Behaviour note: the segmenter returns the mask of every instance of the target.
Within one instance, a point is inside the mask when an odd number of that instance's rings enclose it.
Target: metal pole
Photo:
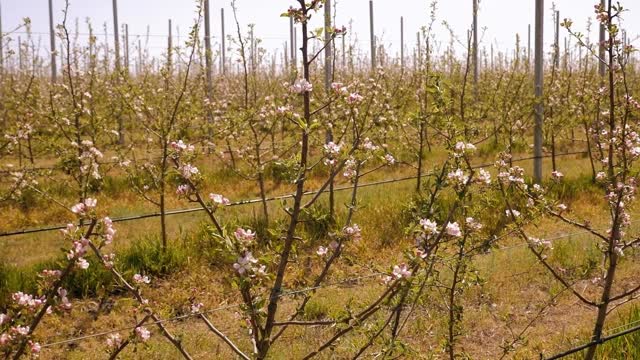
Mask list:
[[[118,15],[117,6],[117,0],[112,0],[113,13],[114,29],[114,36],[115,58],[115,62],[116,72],[120,73],[120,58],[119,35]]]
[[[130,67],[129,58],[129,41],[128,24],[124,24],[125,38],[125,42],[124,46],[125,52],[125,69],[128,74],[129,72],[129,65]]]
[[[477,100],[478,93],[478,80],[479,76],[478,59],[478,21],[477,17],[478,9],[478,0],[473,0],[473,56],[474,78],[474,95]]]
[[[221,61],[220,59],[221,64],[222,74],[226,74],[226,58],[225,31],[224,12],[224,8],[221,8]]]
[[[559,11],[555,11],[555,35],[554,44],[555,55],[554,64],[556,68],[559,68],[560,58],[559,34]]]
[[[297,29],[295,26],[293,29],[293,34],[294,48],[297,49]],[[294,51],[294,57],[293,65],[297,70],[297,53],[298,52]]]
[[[251,25],[249,34],[250,38],[250,54],[249,52],[250,58],[250,69],[252,73],[254,73],[256,69],[255,58],[255,46],[254,31],[254,27],[252,26]]]
[[[330,32],[332,31],[331,10],[331,0],[326,0],[324,7],[325,11],[324,13],[325,37],[324,35],[325,47],[324,53],[325,61],[325,88],[328,92],[330,89],[332,78],[332,43],[331,36]]]
[[[4,45],[3,36],[4,38],[2,27],[2,17],[1,2],[0,5],[0,79],[1,81],[4,74]]]
[[[371,70],[375,70],[376,64],[376,47],[374,33],[374,19],[373,0],[369,1],[370,24],[370,31],[371,53]]]
[[[401,36],[400,43],[400,56],[401,70],[404,71],[404,65],[405,67],[404,58],[404,23],[403,18],[401,15],[400,22],[400,38]]]
[[[141,40],[139,37],[138,42],[138,58],[139,62],[137,74],[138,72],[138,74],[142,73],[143,67],[143,60],[141,46]]]
[[[205,36],[204,40],[205,44],[205,66],[206,78],[207,94],[209,101],[211,100],[212,90],[212,58],[211,47],[210,24],[210,0],[204,0],[204,20]]]
[[[568,65],[570,58],[569,59],[570,54],[569,47],[568,38],[564,37],[564,44],[563,65],[564,69],[566,69]]]
[[[167,59],[168,63],[167,63],[169,74],[173,73],[172,72],[172,20],[168,18],[168,42],[167,55]]]
[[[493,70],[493,42],[491,45],[491,70]]]
[[[57,78],[56,50],[55,37],[53,18],[53,9],[52,0],[49,0],[49,26],[50,38],[51,60],[51,82],[56,84]]]
[[[527,64],[530,70],[531,58],[531,24],[529,24],[528,27],[528,38],[527,57]]]
[[[23,69],[23,60],[22,43],[21,38],[22,37],[18,36],[17,45],[18,43],[18,68],[21,72]]]
[[[296,53],[295,47],[294,22],[293,17],[290,17],[290,56],[292,67],[293,68],[297,67],[296,61],[296,57],[295,59]]]
[[[118,79],[120,75],[121,70],[120,57],[119,28],[118,19],[117,0],[112,0],[113,15],[114,27],[114,37],[115,59],[115,68],[117,76],[116,79],[116,84],[118,83]],[[119,133],[118,143],[123,146],[125,142],[124,125],[124,120],[122,114],[120,113],[121,109],[119,109],[116,115],[118,124],[118,135]],[[106,55],[108,59],[108,54],[106,54]],[[106,26],[105,29],[106,32]]]
[[[417,42],[416,61],[416,65],[418,69],[421,67],[421,61],[422,57],[421,50],[421,36],[419,30],[417,33]]]
[[[535,21],[535,103],[534,108],[535,118],[534,141],[534,179],[536,183],[541,183],[542,179],[542,148],[543,136],[542,132],[543,128],[543,106],[542,102],[543,90],[543,55],[544,47],[543,42],[544,32],[543,28],[544,24],[544,0],[536,0]]]
[[[346,68],[346,51],[345,40],[345,36],[343,36],[342,39],[342,67],[343,69]]]
[[[288,51],[288,45],[286,41],[285,40],[284,47],[283,55],[284,59],[284,66],[286,72],[286,68],[287,70],[289,66]]]
[[[625,49],[626,50],[629,44],[629,43],[626,30],[622,30],[622,35],[623,39],[622,41],[623,45],[623,49]],[[625,52],[623,55],[623,58],[625,62],[628,62],[630,53]]]
[[[603,79],[605,76],[605,58],[606,56],[604,43],[605,41],[605,28],[603,24],[600,24],[599,33],[599,55],[598,55],[600,60],[599,63],[599,74]],[[600,4],[604,9],[605,7],[605,0],[601,0]]]

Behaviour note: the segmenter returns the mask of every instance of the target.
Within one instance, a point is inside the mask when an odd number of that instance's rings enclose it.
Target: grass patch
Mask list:
[[[116,258],[116,266],[126,277],[138,273],[161,277],[180,271],[187,266],[189,254],[193,248],[192,243],[186,242],[178,244],[172,241],[164,252],[161,243],[157,237],[149,236],[135,242],[130,246],[121,250]],[[38,293],[38,286],[39,274],[45,269],[62,269],[67,262],[64,257],[42,262],[29,266],[16,266],[0,262],[0,309],[6,307],[11,294],[20,291],[27,293]],[[64,280],[62,287],[66,289],[72,297],[77,298],[95,297],[113,284],[113,275],[98,260],[94,255],[84,257],[90,264],[87,270],[75,270]]]
[[[595,357],[597,359],[640,359],[640,331],[636,331],[626,335],[618,337],[603,344],[598,346]],[[611,331],[605,331],[605,334],[610,335],[624,331],[632,327],[637,326],[640,319],[640,307],[636,306],[624,316],[619,318],[608,327]],[[570,359],[583,359],[586,351],[576,353]],[[585,337],[584,343],[587,343],[589,337]],[[624,324],[633,324],[629,325],[624,326]]]

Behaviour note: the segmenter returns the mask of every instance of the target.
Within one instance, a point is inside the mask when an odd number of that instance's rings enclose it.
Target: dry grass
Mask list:
[[[524,341],[514,342],[516,351],[507,358],[527,359],[554,352],[584,341],[588,336],[594,312],[579,303],[553,280],[517,238],[506,238],[493,250],[474,259],[473,266],[482,281],[468,287],[463,298],[464,309],[462,349],[474,359],[497,359],[502,353],[501,345],[512,343],[525,328]],[[401,213],[410,196],[415,182],[407,181],[360,189],[360,204],[354,220],[364,229],[363,240],[348,249],[347,259],[357,259],[358,267],[344,260],[332,273],[330,282],[375,270],[384,270],[402,260],[401,252],[413,243],[402,232]],[[153,286],[144,292],[163,318],[172,317],[188,312],[189,297],[196,295],[208,310],[236,302],[236,293],[229,285],[227,271],[193,253],[185,269],[164,278],[154,279]],[[136,315],[132,301],[125,297],[114,296],[111,310],[93,319],[99,299],[78,300],[71,314],[64,316],[49,316],[38,334],[46,343],[107,330],[131,326],[140,315]],[[442,358],[446,305],[440,292],[435,289],[428,292],[403,333],[402,339],[416,351],[406,358]],[[375,297],[382,289],[376,278],[345,286],[324,288],[318,291],[310,307],[317,316],[337,317],[348,308],[356,310]],[[3,251],[0,259],[18,266],[29,266],[46,260],[63,244],[55,232],[0,239]],[[188,319],[168,324],[169,329],[181,338],[196,359],[233,358],[229,350],[196,319]],[[315,348],[333,333],[332,328],[291,328],[274,348],[272,359],[298,358]],[[554,262],[578,268],[588,263],[592,257],[593,239],[583,233],[554,241]],[[104,336],[83,341],[45,348],[43,359],[104,359]],[[590,219],[594,227],[606,225],[600,194],[578,189],[571,194],[570,210],[575,218]],[[0,229],[38,225],[53,220],[61,221],[67,216],[53,207],[24,214],[14,209],[0,221]],[[156,210],[142,203],[130,192],[123,191],[112,198],[99,198],[100,210],[113,217]],[[156,331],[148,344],[128,348],[121,358],[144,359],[179,359],[179,355]],[[246,327],[234,308],[212,313],[210,319],[244,349],[250,349]],[[221,190],[233,200],[256,196],[254,183],[212,175],[207,179],[207,191]],[[119,224],[116,252],[122,251],[142,235],[159,231],[157,218]],[[319,358],[345,358],[356,351],[363,343],[362,333],[372,329],[386,314],[386,309],[354,334],[347,336]],[[203,220],[201,213],[169,217],[171,239],[176,239],[195,231]],[[544,219],[526,229],[534,236],[545,237],[573,233],[576,229],[549,219]],[[225,222],[246,222],[260,215],[257,205],[229,208],[222,217]],[[587,160],[580,157],[566,157],[559,160],[559,169],[566,174],[578,174],[589,168]],[[619,273],[620,287],[633,282],[639,268],[635,261],[635,254],[629,254]],[[410,169],[395,169],[374,174],[366,181],[411,175]],[[269,194],[285,194],[291,192],[291,185],[268,184]],[[596,287],[588,281],[581,281],[577,287],[586,294],[594,293]],[[288,298],[283,301],[283,309],[294,309],[297,299]],[[168,208],[180,208],[186,205],[171,197]],[[346,204],[348,192],[337,194],[337,204]],[[309,190],[317,187],[320,181],[314,178],[309,184]],[[276,213],[280,205],[275,202],[269,204],[272,213]],[[531,162],[522,162],[520,166],[530,170]],[[618,311],[624,314],[631,305],[627,305]],[[437,163],[440,154],[427,162]],[[344,207],[339,206],[339,215],[344,213]],[[374,350],[385,346],[382,341]],[[568,176],[568,182],[579,181]],[[303,284],[289,284],[294,288]]]

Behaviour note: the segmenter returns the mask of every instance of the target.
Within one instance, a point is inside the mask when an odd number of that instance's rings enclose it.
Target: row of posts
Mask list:
[[[129,70],[129,55],[128,24],[124,24],[122,27],[118,26],[118,19],[117,0],[112,0],[113,6],[114,39],[116,60],[115,66],[117,71],[121,71],[121,63],[123,59],[125,70]],[[473,43],[470,49],[472,56],[473,81],[477,84],[479,72],[478,32],[474,30],[478,27],[477,18],[478,0],[472,0],[473,10],[473,24],[471,33],[473,37]],[[211,34],[209,7],[209,0],[204,0],[205,45],[208,74],[212,73],[213,62],[211,60]],[[52,0],[49,0],[49,22],[51,54],[51,78],[54,82],[58,72],[55,53],[56,49],[55,28],[53,17]],[[374,23],[373,19],[374,13],[373,0],[369,1],[370,26],[371,64],[372,69],[378,64],[376,45],[377,40],[374,34]],[[285,51],[285,65],[288,69],[289,57],[293,64],[297,63],[296,49],[297,35],[292,19],[290,19],[290,34],[289,43],[290,49],[289,54]],[[400,65],[404,70],[405,64],[405,52],[404,19],[400,17]],[[558,56],[559,48],[558,38],[559,34],[559,13],[555,11],[555,27],[554,58],[555,66],[559,65],[560,57]],[[226,59],[224,16],[224,9],[221,9],[221,31],[222,35],[221,58]],[[526,57],[528,63],[531,63],[531,25],[528,29],[528,40]],[[171,62],[172,43],[172,28],[170,24],[167,51]],[[4,64],[3,53],[3,38],[0,36],[0,68]],[[226,61],[220,61],[220,73],[226,73]],[[124,57],[120,57],[120,41],[124,41]],[[343,39],[342,54],[344,67],[346,53]],[[420,31],[417,35],[418,41],[418,53],[421,53]],[[121,28],[125,34],[121,38],[119,32]],[[330,57],[332,53],[326,50],[325,54]],[[141,48],[140,40],[138,40],[140,57]],[[0,31],[2,27],[1,22],[1,7],[0,10]],[[330,3],[328,3],[326,8],[330,8]],[[256,52],[252,48],[252,55]],[[256,61],[252,57],[252,63]],[[567,47],[565,38],[565,49]]]
[[[210,13],[209,0],[204,0],[205,50],[205,57],[208,87],[211,87],[212,64]],[[52,0],[48,0],[50,45],[50,58],[51,81],[56,83],[58,73],[56,51],[55,26]],[[122,70],[118,10],[117,0],[112,0],[114,37],[115,68],[118,73]],[[374,11],[373,0],[370,0],[369,5],[370,21],[371,67],[375,68],[377,63],[376,54],[376,39],[374,33]],[[293,64],[297,64],[297,30],[291,17],[289,44],[290,48],[289,58]],[[224,9],[221,9],[221,55],[220,70],[224,75],[226,72],[226,51],[225,40]],[[127,72],[129,68],[129,43],[128,24],[124,24],[124,64]],[[172,24],[169,18],[167,53],[169,67],[172,59]],[[478,71],[477,60],[478,56],[476,31],[474,31],[474,82],[477,82]],[[401,16],[401,68],[405,67],[404,44],[404,21]],[[4,59],[3,37],[0,35],[0,71],[3,71]],[[325,53],[326,65],[331,65],[332,46],[327,46]],[[473,0],[474,8],[474,30],[477,26],[477,0]],[[342,37],[342,60],[344,65],[346,55],[344,39]],[[331,16],[325,18],[325,24],[329,30],[331,26]],[[324,8],[330,13],[331,1],[327,0]],[[2,18],[0,9],[0,34],[2,30]],[[417,33],[418,47],[420,47],[420,33]],[[288,67],[288,61],[285,50],[285,62]],[[139,53],[141,47],[139,42]]]
[[[535,0],[535,28],[534,81],[535,102],[534,109],[535,124],[534,131],[534,179],[539,182],[542,177],[543,108],[542,99],[543,92],[544,24],[544,0]],[[210,13],[209,0],[204,0],[205,44],[205,53],[207,92],[211,98],[213,89]],[[328,43],[324,50],[325,66],[325,86],[329,88],[332,78],[332,58],[333,50],[330,37],[330,29],[332,29],[331,6],[331,0],[325,0],[325,41]],[[472,0],[473,17],[472,34],[472,55],[473,79],[476,99],[479,73],[478,58],[478,0]],[[52,83],[57,82],[56,42],[55,37],[52,0],[48,0],[49,9],[49,24],[51,59],[50,66]],[[120,44],[117,0],[112,0],[116,73],[120,73],[121,69],[120,58]],[[370,52],[371,68],[375,69],[377,64],[376,53],[376,42],[374,24],[374,2],[370,0],[369,5],[370,39]],[[606,70],[604,42],[605,38],[605,28],[601,25],[599,31],[599,74],[603,78]],[[292,65],[297,63],[296,41],[297,36],[293,18],[290,18],[289,55]],[[226,73],[224,9],[221,9],[221,54],[220,69],[222,73]],[[554,66],[559,67],[559,13],[557,10],[554,15],[555,20],[554,57]],[[404,41],[404,18],[400,17],[400,65],[403,70],[405,66]],[[2,14],[0,6],[0,77],[4,71],[4,43],[2,33]],[[125,65],[127,72],[129,67],[129,55],[128,24],[124,25],[125,34],[124,57]],[[167,50],[168,66],[171,67],[172,55],[172,25],[169,19],[169,32]],[[530,64],[531,58],[531,25],[528,29],[527,60]],[[345,45],[343,36],[342,41],[342,61],[345,62]],[[252,45],[252,66],[255,65],[255,50]],[[288,66],[287,51],[285,42],[285,65]],[[420,53],[420,35],[418,31],[418,52]],[[601,4],[605,6],[605,0],[601,0]]]

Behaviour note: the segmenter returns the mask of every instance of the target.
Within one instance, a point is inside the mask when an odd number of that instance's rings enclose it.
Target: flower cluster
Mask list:
[[[346,100],[348,104],[352,105],[361,102],[364,98],[364,97],[356,92],[350,94],[349,95]]]
[[[262,275],[266,275],[266,266],[262,265],[258,267],[254,266],[258,263],[258,259],[254,258],[250,251],[244,251],[242,255],[238,257],[236,262],[233,265],[233,267],[240,276],[244,276],[249,275],[249,276]]]
[[[136,338],[141,342],[145,342],[150,338],[151,334],[149,330],[145,327],[139,326],[141,327],[136,327],[135,330]]]
[[[305,79],[303,78],[298,78],[290,87],[289,89],[291,93],[298,94],[304,94],[312,91],[313,89],[313,85]]]
[[[200,173],[198,168],[188,163],[182,165],[179,169],[180,173],[184,179],[190,180],[196,178]]]
[[[456,169],[456,170],[448,173],[447,177],[449,181],[451,181],[454,186],[459,189],[465,187],[469,180],[469,176],[461,169]]]
[[[357,176],[357,172],[358,162],[353,157],[347,160],[346,160],[343,172],[343,176],[348,179],[352,181],[355,181],[355,177]]]
[[[328,254],[330,250],[335,252],[340,246],[340,244],[335,240],[330,243],[328,247],[320,246],[318,248],[316,252],[317,255],[322,257]]]
[[[113,226],[113,221],[108,217],[104,217],[102,220],[102,232],[103,230],[102,237],[103,235],[105,245],[109,245],[112,242],[115,235],[116,231]]]
[[[386,275],[382,277],[382,281],[386,284],[390,283],[395,280],[407,279],[412,276],[412,272],[406,263],[402,263],[402,264],[394,266],[392,270],[391,275]]]
[[[177,142],[173,140],[170,144],[171,149],[172,148],[174,152],[178,154],[187,153],[192,153],[195,151],[195,147],[193,145],[184,143],[183,140],[178,140]]]
[[[81,202],[76,204],[71,207],[71,211],[81,217],[85,217],[86,216],[95,208],[97,204],[97,200],[93,198],[88,198]]]
[[[218,194],[210,193],[209,198],[214,205],[215,206],[227,206],[231,204],[230,200],[222,195]]]
[[[122,344],[122,337],[117,333],[113,334],[111,334],[107,337],[106,342],[107,347],[113,350],[115,350],[119,348]]]
[[[150,284],[150,279],[148,276],[144,276],[140,274],[136,273],[137,274],[134,274],[132,278],[134,282],[138,283],[139,284]]]
[[[103,154],[95,147],[92,141],[88,140],[84,140],[79,144],[76,142],[71,142],[72,147],[80,149],[80,155],[76,158],[81,162],[80,170],[83,175],[88,175],[95,179],[100,179],[101,177],[99,170],[99,160],[103,158]]]
[[[553,249],[551,241],[532,237],[528,238],[530,244],[535,247],[539,249],[545,248],[549,249]]]
[[[552,179],[557,182],[560,182],[563,178],[564,177],[563,173],[560,172],[556,170],[555,170],[551,172],[552,178]]]
[[[363,144],[363,148],[365,151],[369,151],[371,152],[375,151],[379,149],[379,146],[375,145],[368,137],[364,139]]]
[[[87,252],[89,248],[89,240],[83,237],[78,240],[74,241],[71,249],[67,252],[66,256],[68,260],[75,260],[76,266],[81,269],[86,270],[89,266],[89,262],[83,257]]]
[[[471,232],[478,231],[482,229],[483,225],[475,219],[472,217],[467,217],[465,220],[465,225],[467,230]]]
[[[352,239],[357,241],[361,239],[361,231],[360,227],[356,224],[354,224],[346,227],[343,229],[343,233],[347,238]]]
[[[498,175],[498,179],[505,185],[515,184],[517,185],[525,185],[524,174],[524,169],[518,166],[513,166],[515,167],[510,168],[506,171],[501,171]]]
[[[458,142],[455,144],[454,151],[454,156],[457,157],[461,157],[466,154],[472,154],[476,151],[476,146],[470,143]]]
[[[193,192],[193,188],[188,184],[180,184],[176,189],[176,195],[180,198],[188,198]]]
[[[456,222],[452,222],[454,223],[449,222],[445,227],[445,232],[448,236],[455,237],[462,237],[462,232],[458,223]]]
[[[17,145],[22,140],[28,140],[30,136],[34,131],[33,126],[28,123],[17,123],[17,129],[13,135],[8,133],[4,134],[4,138],[9,141],[10,144]]]
[[[24,172],[11,172],[10,175],[12,184],[10,193],[10,197],[15,200],[19,199],[22,195],[24,190],[29,188],[29,187],[37,185],[39,183],[34,179],[30,178],[28,174]]]
[[[256,234],[256,233],[249,229],[237,228],[235,232],[234,233],[235,238],[242,244],[246,246],[253,242],[255,240]]]
[[[475,179],[478,183],[489,185],[491,184],[491,174],[487,171],[484,169],[479,169],[478,173]]]
[[[396,163],[396,159],[393,156],[393,155],[387,153],[386,155],[385,153],[384,159],[387,165],[391,166],[395,164]]]
[[[333,91],[340,95],[348,95],[349,93],[348,87],[346,86],[344,86],[344,84],[339,82],[335,82],[330,85]]]
[[[340,154],[342,146],[342,144],[335,144],[333,141],[329,142],[323,146],[324,153],[325,155],[324,164],[328,166],[333,166],[337,163],[337,159]]]

